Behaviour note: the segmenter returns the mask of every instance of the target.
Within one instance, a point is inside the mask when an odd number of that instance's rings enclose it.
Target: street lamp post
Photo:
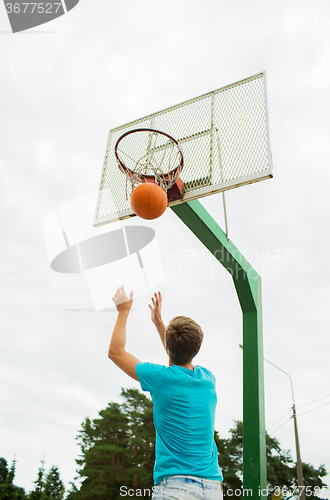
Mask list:
[[[305,500],[305,492],[302,465],[300,451],[298,432],[296,412],[294,397],[293,385],[292,380],[289,374],[279,367],[273,363],[264,358],[264,360],[288,376],[290,380],[291,386],[293,406],[292,407],[293,414],[292,416],[294,423],[295,441],[296,447],[297,465],[298,487],[300,492],[300,496],[301,500]]]

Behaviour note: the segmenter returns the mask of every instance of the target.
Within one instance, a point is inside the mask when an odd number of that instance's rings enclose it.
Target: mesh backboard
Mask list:
[[[163,131],[178,140],[183,150],[184,164],[180,177],[184,183],[184,199],[172,201],[170,205],[184,202],[272,177],[272,165],[268,134],[265,77],[264,72],[235,83],[116,128],[110,130],[102,173],[94,224],[96,226],[134,216],[130,203],[131,188],[126,182],[126,176],[119,170],[114,151],[115,143],[121,135],[130,130],[141,128],[150,128]]]

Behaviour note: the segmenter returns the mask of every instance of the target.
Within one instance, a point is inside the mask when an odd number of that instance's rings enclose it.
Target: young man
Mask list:
[[[154,407],[154,421],[156,432],[156,457],[154,471],[155,484],[153,498],[159,500],[199,499],[222,500],[222,471],[218,464],[218,454],[214,438],[214,423],[217,398],[214,377],[211,372],[200,366],[194,366],[192,362],[199,350],[203,339],[203,333],[199,325],[191,319],[183,316],[174,317],[166,328],[162,320],[161,313],[162,297],[160,292],[154,294],[150,303],[151,318],[157,329],[161,340],[169,357],[169,366],[141,362],[134,356],[126,351],[126,324],[133,301],[133,291],[128,298],[123,287],[119,287],[113,298],[118,311],[118,316],[113,332],[109,348],[109,358],[127,374],[140,383],[143,390],[150,392]]]

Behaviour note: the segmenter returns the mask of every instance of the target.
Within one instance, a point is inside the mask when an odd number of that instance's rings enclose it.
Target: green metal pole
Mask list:
[[[225,234],[203,206],[198,200],[188,202],[170,207],[173,211],[186,225],[232,276],[242,311],[243,315],[243,451],[243,481],[244,495],[254,499],[267,498],[265,424],[262,328],[262,317],[261,278],[239,251],[227,238]]]

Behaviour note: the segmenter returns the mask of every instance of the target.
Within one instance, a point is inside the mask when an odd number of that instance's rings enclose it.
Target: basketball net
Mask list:
[[[183,164],[182,151],[176,140],[166,134],[152,129],[138,129],[126,134],[117,142],[116,153],[120,170],[126,175],[126,200],[139,184],[149,182],[157,184],[166,192],[174,185],[182,169]],[[128,190],[129,183],[131,186],[131,193],[129,194]]]
[[[139,185],[148,181],[143,180],[143,176],[148,170],[148,175],[154,175],[154,183],[157,184],[166,192],[171,188],[177,179],[178,175],[169,177],[168,176],[164,176],[164,172],[158,166],[148,162],[148,165],[136,165],[132,175],[125,171],[126,181],[126,200],[129,197],[128,190],[129,183],[131,186],[131,194],[135,188]]]

